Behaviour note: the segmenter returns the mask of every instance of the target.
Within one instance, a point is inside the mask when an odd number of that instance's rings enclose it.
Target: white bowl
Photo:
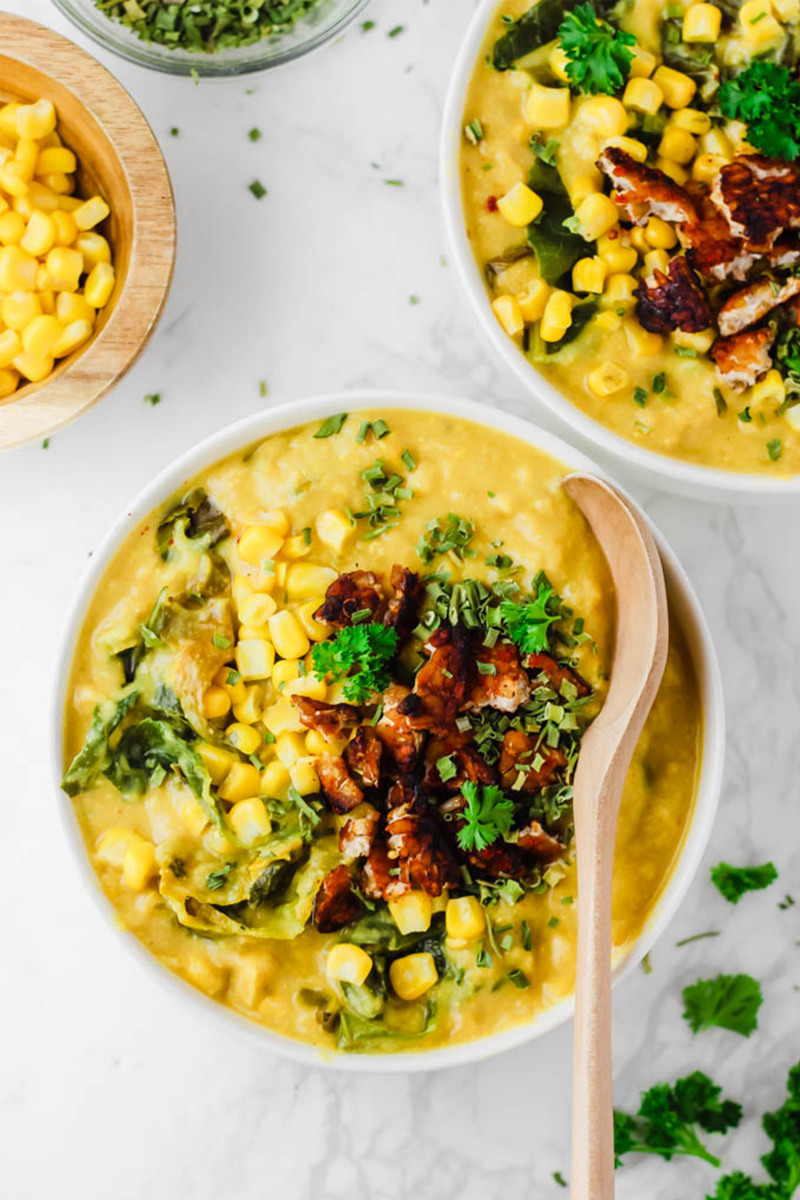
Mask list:
[[[177,999],[192,1005],[220,1029],[227,1027],[248,1038],[252,1045],[274,1051],[306,1065],[325,1065],[356,1072],[421,1071],[473,1062],[525,1043],[566,1022],[574,1009],[570,999],[553,1006],[532,1022],[470,1043],[420,1052],[383,1054],[332,1054],[276,1034],[208,998],[162,966],[131,933],[119,932],[111,902],[104,896],[90,861],[71,805],[59,788],[63,770],[63,724],[68,681],[76,644],[88,606],[113,555],[139,521],[170,498],[191,477],[230,454],[269,435],[346,410],[352,413],[365,408],[399,408],[441,413],[488,425],[518,438],[564,463],[569,468],[608,477],[595,463],[559,439],[520,418],[471,401],[372,390],[325,395],[287,404],[242,420],[205,439],[152,480],[125,509],[94,554],[67,617],[56,674],[51,741],[54,778],[64,830],[80,873],[108,922],[155,979],[168,986]],[[701,773],[694,811],[678,861],[641,934],[615,972],[615,980],[624,977],[644,958],[677,910],[695,874],[709,838],[720,792],[724,751],[724,709],[720,673],[708,626],[684,571],[663,537],[654,530],[664,565],[672,610],[682,626],[697,673],[703,708]]]
[[[526,358],[515,342],[502,329],[492,311],[483,275],[476,261],[466,231],[459,166],[467,90],[489,26],[499,8],[498,0],[482,0],[471,22],[458,53],[446,99],[440,143],[440,175],[446,234],[458,277],[478,321],[495,351],[529,390],[590,447],[622,461],[641,480],[652,484],[654,473],[664,488],[693,498],[712,501],[735,500],[747,502],[796,501],[800,498],[800,474],[784,480],[699,466],[646,449],[618,435],[589,416],[562,395]]]

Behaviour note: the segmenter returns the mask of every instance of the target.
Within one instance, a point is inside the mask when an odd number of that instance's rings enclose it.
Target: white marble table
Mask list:
[[[564,1196],[551,1175],[567,1166],[569,1031],[475,1067],[419,1077],[351,1077],[297,1068],[208,1029],[152,984],[109,934],[80,886],[64,845],[46,760],[51,680],[63,608],[89,553],[119,509],[153,473],[193,441],[264,404],[333,388],[382,385],[468,394],[541,419],[514,379],[491,360],[445,262],[437,192],[437,136],[447,75],[471,5],[464,0],[372,0],[373,31],[350,30],[338,45],[289,68],[239,82],[201,83],[164,77],[100,55],[141,104],[165,148],[177,196],[180,233],[177,272],[164,319],[145,356],[111,396],[43,448],[37,444],[0,458],[2,685],[0,689],[3,932],[0,1061],[0,1193],[18,1200],[257,1200],[397,1200],[510,1200]],[[653,974],[636,973],[617,994],[615,1060],[618,1101],[628,1106],[642,1087],[701,1066],[757,1113],[780,1102],[788,1066],[800,1057],[800,908],[778,910],[782,894],[800,889],[800,569],[797,507],[741,509],[697,505],[654,491],[639,494],[681,556],[706,608],[721,654],[730,725],[724,796],[707,862],[672,926],[652,955]],[[719,1030],[694,1037],[681,1019],[680,988],[703,971],[750,971],[764,982],[762,1029],[748,1041]],[[713,1189],[713,1171],[698,1163],[628,1165],[619,1175],[619,1200],[700,1200]],[[780,884],[731,908],[708,883],[708,866],[722,858],[759,861],[771,855],[781,871]],[[726,1144],[726,1162],[753,1170],[765,1144],[753,1116]],[[6,0],[5,6],[71,34],[48,0]],[[676,949],[676,940],[712,928],[723,936]],[[258,203],[246,187],[256,177],[270,190]],[[254,145],[246,132],[257,124],[265,136]],[[385,35],[398,22],[408,29],[392,40]],[[155,391],[164,397],[156,408],[142,400]]]

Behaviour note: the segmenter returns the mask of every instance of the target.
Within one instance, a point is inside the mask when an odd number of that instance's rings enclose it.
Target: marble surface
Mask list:
[[[51,682],[64,606],[93,547],[122,506],[154,472],[198,438],[259,406],[332,388],[381,385],[466,394],[542,419],[513,378],[491,361],[446,265],[437,194],[437,136],[447,74],[472,5],[464,0],[372,0],[373,31],[352,28],[335,47],[266,76],[196,86],[104,58],[140,103],[165,148],[176,191],[180,232],[175,281],[162,324],[137,367],[95,410],[50,440],[0,458],[2,685],[0,689],[0,761],[3,765],[3,946],[0,999],[0,1191],[19,1200],[261,1199],[488,1200],[562,1197],[551,1172],[567,1170],[569,1031],[474,1067],[415,1077],[355,1077],[298,1068],[215,1031],[156,987],[109,933],[81,887],[60,828],[46,751]],[[637,489],[691,574],[718,640],[729,712],[728,759],[720,813],[703,869],[674,922],[652,955],[652,974],[637,971],[615,995],[615,1053],[617,1101],[630,1106],[641,1087],[698,1067],[709,1070],[747,1106],[748,1120],[725,1144],[726,1163],[751,1170],[764,1147],[755,1114],[780,1102],[788,1066],[799,1058],[800,908],[778,909],[783,894],[800,888],[800,670],[798,508],[722,508]],[[694,1037],[681,1019],[680,988],[703,973],[751,971],[765,986],[760,1029],[749,1041],[719,1030]],[[714,1173],[703,1164],[658,1162],[630,1165],[618,1174],[619,1200],[700,1200],[714,1189]],[[781,883],[732,909],[710,886],[707,867],[724,857],[735,862],[775,859]],[[48,0],[6,0],[5,6],[71,33]],[[675,941],[714,928],[722,936],[677,949]],[[256,177],[270,190],[258,203],[246,187]],[[246,134],[256,124],[265,135],[254,145]],[[155,391],[163,396],[157,408],[142,399]]]

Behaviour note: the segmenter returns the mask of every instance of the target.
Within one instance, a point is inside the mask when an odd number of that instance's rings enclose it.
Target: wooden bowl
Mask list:
[[[85,197],[98,193],[107,200],[112,213],[100,228],[111,244],[117,281],[110,302],[99,312],[91,340],[60,363],[43,382],[24,385],[0,403],[0,449],[44,436],[72,420],[96,402],[135,362],[159,319],[169,289],[175,258],[175,216],[173,195],[166,165],[152,130],[131,97],[103,66],[67,39],[25,18],[0,12],[0,99],[28,102],[44,96],[56,105],[59,133],[78,158],[78,192]]]

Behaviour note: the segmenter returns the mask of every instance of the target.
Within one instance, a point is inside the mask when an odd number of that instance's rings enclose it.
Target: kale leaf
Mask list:
[[[225,516],[203,489],[198,487],[191,490],[175,505],[169,510],[158,526],[156,533],[157,546],[161,558],[166,561],[169,556],[177,531],[182,530],[185,537],[191,540],[204,539],[206,548],[211,548],[229,536],[230,532]]]
[[[132,691],[118,701],[98,704],[94,708],[89,729],[83,746],[70,765],[62,781],[61,787],[69,796],[73,797],[89,788],[102,769],[107,759],[109,738],[124,718],[134,707],[138,699],[138,692]]]

